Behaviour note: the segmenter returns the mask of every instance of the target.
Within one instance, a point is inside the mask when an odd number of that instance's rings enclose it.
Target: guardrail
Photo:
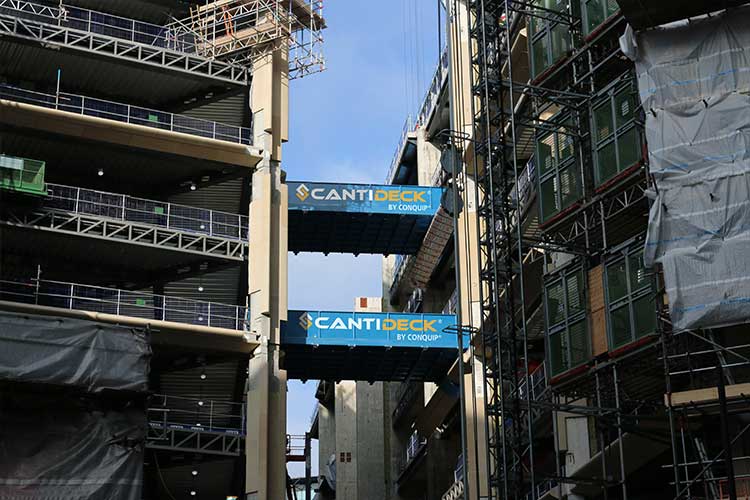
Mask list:
[[[245,435],[245,413],[244,404],[228,401],[220,401],[181,397],[156,394],[150,398],[147,409],[148,424],[153,428],[206,432],[222,433],[240,436]]]
[[[176,30],[169,26],[163,26],[83,8],[62,4],[53,7],[32,2],[17,0],[0,0],[0,15],[7,15],[41,22],[52,25],[103,35],[114,38],[172,50],[177,52],[196,54],[198,46],[196,39],[193,33]]]
[[[147,293],[64,282],[33,279],[21,280],[0,280],[0,300],[53,307],[71,310],[79,310],[148,319],[244,331],[246,324],[247,307],[237,306]]]
[[[159,201],[131,197],[126,195],[55,184],[46,184],[48,195],[42,200],[42,207],[54,210],[76,213],[83,213],[123,221],[146,224],[160,227],[230,239],[245,241],[249,238],[249,220],[246,216]]]
[[[397,147],[391,161],[385,182],[387,184],[391,184],[396,170],[400,161],[401,155],[409,133],[425,125],[429,119],[438,102],[441,91],[449,73],[449,67],[448,46],[446,45],[441,53],[435,72],[431,81],[431,85],[426,92],[421,105],[415,119],[409,114],[403,126]]]
[[[420,436],[417,431],[414,431],[410,437],[409,442],[407,446],[406,453],[406,460],[405,467],[407,467],[420,453],[427,445],[427,439]]]
[[[249,128],[233,126],[172,113],[68,93],[50,94],[32,91],[0,83],[0,98],[86,116],[96,117],[136,125],[222,141],[247,145],[252,145],[252,134]]]
[[[542,398],[548,388],[546,368],[546,364],[544,362],[539,366],[530,374],[529,379],[531,386],[531,390],[527,395],[527,383],[525,379],[518,387],[519,396],[522,400],[527,398],[531,401],[537,401]]]

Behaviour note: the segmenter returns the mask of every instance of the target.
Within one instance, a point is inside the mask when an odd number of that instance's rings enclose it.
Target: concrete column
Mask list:
[[[328,476],[327,464],[333,455],[335,464],[339,458],[336,455],[336,424],[334,411],[319,403],[318,408],[319,456],[319,476]],[[324,496],[323,499],[328,499],[328,496]]]
[[[384,500],[386,487],[385,481],[384,386],[382,382],[375,383],[371,385],[366,382],[356,382],[356,391],[357,444],[356,451],[358,500]]]
[[[357,482],[358,478],[358,467],[357,444],[358,440],[357,423],[357,398],[356,383],[352,381],[344,381],[337,384],[335,390],[336,445],[337,465],[337,481],[336,496],[337,500],[358,500]]]
[[[248,500],[277,500],[285,497],[286,471],[286,373],[279,368],[281,353],[279,347],[281,322],[287,319],[287,243],[288,191],[281,181],[281,144],[286,140],[288,123],[288,54],[280,45],[254,64],[251,97],[254,143],[263,150],[263,158],[252,177],[252,199],[250,207],[249,294],[250,335],[255,336],[261,343],[249,365],[249,385],[246,432],[246,492]]]
[[[422,128],[417,131],[417,155],[418,177],[418,184],[421,186],[428,186],[432,185],[433,177],[436,170],[440,169],[440,159],[441,153],[440,149],[428,141],[426,129]]]

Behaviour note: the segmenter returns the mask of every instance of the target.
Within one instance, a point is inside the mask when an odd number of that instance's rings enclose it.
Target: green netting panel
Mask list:
[[[568,309],[568,316],[571,317],[577,314],[585,312],[586,305],[585,300],[585,289],[583,271],[579,269],[579,271],[569,275],[565,279],[567,291]]]
[[[595,138],[598,144],[599,143],[605,140],[614,133],[614,126],[610,101],[608,97],[605,101],[595,107],[593,115],[594,117],[594,128],[596,132]]]
[[[631,129],[619,136],[617,140],[618,152],[618,170],[621,171],[625,170],[639,162],[642,157],[641,147],[638,130],[633,126]]]
[[[541,194],[540,198],[542,221],[548,220],[561,210],[557,199],[557,178],[554,176],[542,182],[541,187]]]
[[[568,25],[539,17],[531,16],[529,23],[531,46],[530,55],[532,76],[536,77],[567,55],[572,48],[572,37]],[[570,12],[568,0],[536,0],[534,4],[545,9],[566,14]],[[549,17],[550,13],[542,14]],[[540,13],[544,12],[540,8]]]
[[[584,319],[576,323],[570,325],[568,334],[569,354],[569,366],[573,368],[585,363],[590,359],[589,338],[587,327],[587,321]]]
[[[628,266],[629,270],[630,288],[632,293],[635,293],[646,288],[651,287],[652,281],[650,276],[645,266],[643,258],[643,252],[641,251],[628,257],[629,262]]]
[[[562,331],[549,336],[549,351],[548,355],[549,359],[550,372],[553,376],[562,373],[568,369],[564,348],[565,343],[563,338],[564,334]]]
[[[630,319],[630,308],[628,302],[623,305],[610,311],[610,335],[612,344],[609,349],[616,349],[632,342],[631,326]]]
[[[655,333],[656,331],[656,319],[655,302],[652,294],[648,294],[633,302],[633,306],[635,327],[634,335],[636,340]]]
[[[578,171],[574,162],[560,172],[560,202],[561,210],[566,209],[581,198],[581,194]]]
[[[0,154],[0,189],[5,189],[29,194],[42,195],[46,194],[45,183],[45,164],[43,161],[5,156]]]
[[[546,292],[548,323],[548,328],[557,325],[565,320],[565,311],[564,296],[563,281],[561,280],[547,286]]]
[[[581,0],[581,10],[583,14],[583,24],[584,34],[587,36],[597,29],[603,22],[619,10],[616,0]]]
[[[544,175],[555,170],[557,163],[556,159],[553,153],[555,149],[555,134],[550,134],[540,139],[537,143],[537,153],[538,163],[540,170],[540,175]]]
[[[627,296],[628,292],[627,283],[627,273],[625,260],[624,259],[607,266],[607,277],[608,303],[611,304]]]

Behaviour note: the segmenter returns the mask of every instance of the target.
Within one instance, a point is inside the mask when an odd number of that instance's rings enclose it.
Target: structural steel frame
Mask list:
[[[126,221],[120,221],[99,216],[54,210],[35,210],[31,212],[11,210],[5,214],[5,220],[0,220],[2,225],[47,231],[63,234],[70,234],[149,247],[161,250],[178,251],[206,257],[226,259],[243,263],[247,259],[249,242],[224,238]]]
[[[126,40],[58,25],[52,25],[39,20],[23,18],[6,14],[0,14],[0,34],[40,43],[44,46],[54,46],[132,61],[158,68],[173,70],[190,75],[213,79],[236,85],[244,86],[249,83],[250,75],[247,67],[224,61],[208,59],[202,56]],[[0,7],[8,7],[16,10],[29,12],[30,3],[19,0],[0,0]],[[39,7],[51,12],[50,7]],[[39,13],[31,8],[30,12]]]

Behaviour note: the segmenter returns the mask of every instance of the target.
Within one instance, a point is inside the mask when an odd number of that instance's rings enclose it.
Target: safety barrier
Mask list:
[[[32,91],[0,83],[0,98],[9,100],[82,115],[101,118],[136,125],[239,144],[252,145],[252,134],[249,128],[234,126],[166,112],[68,93],[50,94]]]
[[[165,321],[243,331],[246,324],[247,309],[244,307],[147,293],[64,282],[33,279],[23,280],[0,280],[0,300],[75,310],[87,311],[161,321]]]
[[[173,429],[220,433],[224,433],[241,436],[245,434],[245,411],[242,403],[181,397],[156,394],[151,397],[148,404],[147,413],[149,424],[152,428]]]
[[[43,207],[56,210],[93,215],[124,221],[147,224],[165,228],[245,241],[249,236],[249,220],[247,216],[216,211],[159,201],[131,197],[126,195],[55,184],[46,184],[48,195],[42,203]]]

